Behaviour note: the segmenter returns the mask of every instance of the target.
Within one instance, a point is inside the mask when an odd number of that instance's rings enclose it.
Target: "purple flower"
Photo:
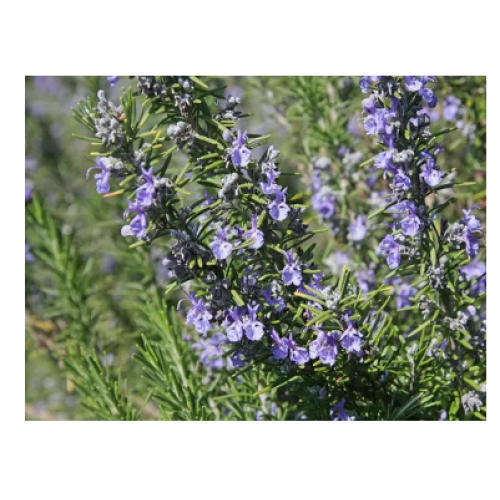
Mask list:
[[[466,226],[468,230],[476,232],[480,232],[482,228],[481,227],[481,223],[479,219],[478,219],[473,215],[471,215],[473,210],[474,210],[479,206],[477,205],[476,205],[469,210],[463,209],[464,217],[462,221]]]
[[[475,206],[468,210],[463,210],[465,217],[460,221],[465,227],[465,231],[463,236],[465,243],[466,247],[466,251],[468,255],[471,259],[477,255],[479,251],[479,244],[478,235],[482,234],[481,221],[470,213],[477,207]]]
[[[461,103],[461,100],[453,95],[449,95],[444,99],[443,108],[443,116],[445,120],[450,121],[454,120],[457,117]]]
[[[381,152],[375,157],[375,161],[374,164],[376,168],[385,170],[385,171],[394,169],[394,167],[392,163],[392,157],[393,149],[389,149],[389,150]]]
[[[471,281],[475,280],[480,277],[482,277],[472,285],[470,291],[473,296],[480,294],[486,290],[486,265],[484,261],[476,260],[460,268],[460,271],[466,280]]]
[[[312,185],[313,191],[319,191],[322,187],[323,186],[320,174],[320,170],[314,169],[313,172]]]
[[[129,206],[124,213],[124,218],[127,218],[131,212],[135,212],[136,216],[131,220],[130,224],[122,227],[121,232],[122,236],[134,236],[139,239],[146,238],[146,230],[148,226],[146,214],[142,208],[135,203],[129,201]]]
[[[280,311],[282,311],[285,307],[285,303],[284,299],[280,296],[274,293],[272,288],[270,285],[269,288],[262,291],[264,298],[268,304],[270,306],[274,308],[276,306],[275,310],[279,312]]]
[[[286,197],[287,187],[282,191],[278,191],[274,193],[274,197],[273,201],[268,204],[269,213],[272,219],[276,220],[281,221],[287,218],[290,211],[290,207],[286,203]]]
[[[436,106],[437,102],[437,98],[434,93],[432,89],[425,87],[424,87],[420,89],[419,93],[424,101],[425,101],[430,108],[434,108]]]
[[[198,351],[201,363],[206,367],[216,369],[222,369],[224,366],[224,359],[222,356],[226,350],[224,347],[227,341],[223,334],[219,333],[215,333],[209,337],[200,339],[192,346],[194,350]]]
[[[257,320],[258,305],[254,306],[242,307],[236,307],[228,311],[228,314],[222,325],[226,330],[226,335],[231,342],[237,342],[241,340],[244,334],[249,340],[255,341],[260,340],[264,334],[264,324]]]
[[[265,195],[269,196],[281,191],[281,189],[279,185],[275,183],[275,176],[276,178],[275,171],[271,170],[265,173],[266,181],[260,183],[262,191]]]
[[[243,326],[245,335],[248,339],[253,341],[260,340],[264,334],[264,326],[261,322],[257,320],[257,314],[259,307],[257,304],[255,307],[249,306],[247,307],[248,311],[248,318],[243,322]]]
[[[338,343],[340,332],[335,331],[326,333],[320,330],[316,339],[309,344],[309,354],[311,359],[319,358],[322,363],[331,367],[334,365],[338,355]]]
[[[139,239],[145,238],[146,234],[147,224],[146,217],[144,213],[138,213],[131,221],[129,225],[122,226],[121,232],[122,236],[134,236]]]
[[[434,144],[434,153],[436,157],[445,150],[443,146],[443,144],[444,140],[440,143],[437,142],[437,140]]]
[[[415,76],[405,76],[404,79],[406,89],[410,92],[418,92],[422,89],[423,85],[423,83],[421,79]]]
[[[108,82],[109,82],[111,86],[115,86],[118,81],[120,80],[120,76],[106,76]]]
[[[345,399],[341,399],[338,403],[334,405],[330,411],[330,417],[332,421],[350,421],[354,419],[350,417],[349,416],[344,407],[345,403]]]
[[[238,130],[237,135],[237,139],[233,142],[233,146],[231,154],[232,164],[237,167],[245,167],[251,162],[252,152],[244,145],[247,141],[248,137],[246,132],[241,132],[241,130]]]
[[[207,206],[213,204],[217,199],[216,197],[212,197],[208,191],[209,190],[205,190],[204,192],[205,200],[202,204],[202,206]]]
[[[186,319],[187,324],[193,325],[198,333],[205,335],[212,326],[210,321],[212,318],[212,314],[207,310],[202,298],[196,298],[194,292],[191,292],[188,300],[191,300],[192,307],[187,314]]]
[[[378,82],[380,78],[379,76],[364,76],[360,78],[359,85],[363,93],[367,93],[370,91],[369,86],[371,86]]]
[[[271,339],[275,342],[271,349],[273,356],[277,359],[284,359],[288,357],[288,346],[285,338],[280,338],[276,331],[273,329],[270,334]]]
[[[422,167],[422,172],[421,170],[420,176],[430,187],[434,187],[438,185],[442,179],[443,175],[436,163],[434,158],[428,158],[426,162]]]
[[[223,133],[222,136],[226,143],[231,144],[234,140],[234,139],[230,131],[226,129]]]
[[[364,239],[366,235],[367,231],[366,226],[366,217],[363,215],[358,215],[355,220],[355,221],[349,224],[349,235],[348,237],[350,241],[360,241]]]
[[[410,92],[418,92],[419,94],[426,103],[431,108],[435,107],[437,103],[437,99],[434,93],[431,89],[425,87],[425,84],[430,81],[434,81],[434,77],[427,77],[405,76],[404,80],[406,89]]]
[[[295,363],[298,365],[303,365],[309,361],[309,354],[306,348],[298,346],[294,340],[293,341],[292,333],[289,334],[289,338],[280,338],[274,329],[270,335],[272,340],[274,341],[274,345],[271,348],[273,355],[276,359],[284,359],[288,357]]]
[[[153,172],[153,167],[147,170],[141,167],[142,174],[139,178],[145,181],[136,191],[136,200],[138,205],[144,208],[147,208],[152,205],[155,197],[155,178]]]
[[[402,281],[401,278],[395,278],[392,282],[396,292],[396,307],[399,309],[405,307],[411,306],[411,302],[409,299],[417,294],[417,289],[408,283]]]
[[[110,168],[112,163],[110,158],[97,157],[96,164],[88,169],[86,175],[87,181],[89,177],[89,172],[94,169],[100,170],[100,172],[94,175],[96,182],[96,189],[97,193],[102,194],[109,192],[110,188],[109,181],[111,177],[111,173]]]
[[[217,260],[224,260],[228,258],[231,253],[233,249],[233,245],[227,241],[229,230],[228,228],[221,228],[218,232],[216,238],[210,245],[212,249],[213,254]]]
[[[362,335],[359,331],[355,329],[353,322],[351,320],[347,320],[348,327],[342,334],[340,338],[340,342],[343,348],[347,350],[349,353],[354,354],[358,356],[362,356]]]
[[[364,125],[367,135],[384,135],[382,134],[391,135],[394,129],[393,121],[395,117],[395,113],[387,108],[375,108],[374,113],[368,116],[364,119]]]
[[[362,104],[363,110],[369,113],[370,114],[374,114],[376,111],[375,100],[375,96],[371,93],[370,96],[362,100]]]
[[[312,206],[320,215],[322,219],[326,220],[332,217],[334,213],[335,208],[334,204],[335,198],[331,189],[325,186],[315,193],[311,198]]]
[[[263,246],[264,242],[264,235],[262,231],[258,229],[257,225],[258,223],[258,215],[251,215],[251,223],[252,227],[244,233],[244,237],[248,240],[253,240],[254,243],[248,248],[254,249],[258,249]]]
[[[434,82],[436,81],[436,77],[432,76],[421,76],[421,79],[424,84],[430,82]]]
[[[464,312],[464,313],[467,318],[471,318],[472,317],[476,314],[477,310],[476,309],[473,305],[468,305],[470,306],[467,306],[465,311]]]
[[[231,358],[231,362],[234,367],[239,368],[245,366],[246,362],[246,360],[243,354],[242,350],[237,350],[232,354]]]
[[[427,159],[432,159],[433,157],[429,150],[426,149],[421,152],[419,156],[419,160],[422,159],[429,160]]]
[[[415,206],[413,202],[408,202],[407,207],[409,212],[408,216],[401,220],[401,226],[403,234],[414,237],[419,233],[420,229],[420,218],[416,215],[415,210]]]
[[[290,357],[291,360],[298,365],[303,365],[309,361],[309,354],[307,349],[303,347],[298,346],[292,339],[292,335],[290,332],[290,337],[287,341],[289,345]]]
[[[226,328],[226,334],[228,338],[231,342],[236,342],[241,340],[243,336],[244,330],[243,323],[240,317],[239,312],[239,308],[234,308],[230,310],[229,309],[227,318],[224,321],[222,325]]]
[[[364,118],[363,124],[367,135],[375,135],[378,133],[378,129],[376,121],[375,115],[370,115]]]
[[[418,216],[414,214],[410,214],[409,216],[404,218],[401,222],[401,228],[406,236],[416,236],[420,231],[420,220]]]
[[[282,271],[282,278],[286,285],[292,285],[298,286],[302,283],[301,264],[294,255],[293,251],[286,252],[284,252],[287,262],[287,263]]]
[[[309,354],[307,349],[303,347],[298,346],[298,345],[293,339],[291,332],[288,339],[284,339],[285,344],[288,348],[289,356],[292,361],[298,365],[303,365],[309,361]]]
[[[395,172],[393,181],[394,187],[395,189],[402,190],[406,191],[410,189],[411,185],[411,181],[410,179],[402,169],[399,169]]]
[[[399,266],[400,262],[400,251],[399,244],[397,243],[392,235],[388,235],[380,242],[379,247],[380,251],[386,256],[387,263],[391,269],[395,269]]]

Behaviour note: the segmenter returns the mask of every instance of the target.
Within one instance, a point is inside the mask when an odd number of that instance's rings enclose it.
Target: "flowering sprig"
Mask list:
[[[452,225],[442,215],[448,201],[432,207],[432,196],[444,188],[461,186],[456,183],[441,184],[446,175],[438,165],[438,156],[445,149],[436,139],[446,131],[434,135],[430,129],[430,120],[427,110],[436,106],[438,98],[428,85],[437,80],[432,77],[420,77],[408,76],[403,78],[393,77],[363,77],[360,81],[360,90],[371,95],[363,101],[364,124],[366,133],[377,138],[380,151],[373,160],[375,167],[381,170],[392,191],[392,199],[384,208],[373,213],[372,217],[383,212],[392,214],[391,233],[386,235],[379,244],[379,250],[392,270],[388,277],[416,275],[420,290],[414,295],[426,322],[409,334],[411,336],[433,323],[430,345],[426,352],[428,356],[437,356],[447,360],[449,370],[454,372],[453,384],[458,393],[451,406],[455,415],[461,407],[462,415],[465,409],[460,402],[464,381],[462,360],[464,347],[468,355],[478,360],[483,354],[483,347],[475,349],[469,340],[483,337],[484,333],[476,319],[477,309],[471,305],[474,301],[468,294],[468,287],[459,287],[457,269],[463,262],[464,254],[471,260],[480,252],[481,222],[470,210],[464,210],[464,217]],[[475,378],[472,371],[469,378]]]
[[[123,93],[120,106],[109,102],[101,91],[97,109],[82,104],[76,115],[101,141],[100,151],[95,153],[98,159],[97,190],[106,197],[128,194],[127,223],[122,230],[123,236],[137,239],[131,246],[148,245],[161,238],[170,237],[170,251],[162,260],[172,281],[167,287],[167,293],[188,282],[193,283],[186,320],[203,337],[225,335],[227,353],[236,369],[252,363],[262,363],[274,371],[278,365],[290,377],[300,369],[322,379],[321,367],[342,371],[344,365],[358,364],[365,356],[363,319],[370,311],[351,291],[348,271],[330,285],[313,262],[312,247],[304,248],[303,244],[313,236],[303,220],[304,205],[293,203],[293,196],[282,182],[284,176],[278,164],[279,151],[270,145],[260,159],[255,157],[255,148],[264,143],[265,138],[253,135],[237,127],[241,115],[233,98],[218,104],[219,111],[212,113],[208,99],[212,92],[196,77],[138,77],[136,93],[131,90]],[[365,219],[353,219],[350,231],[353,241],[361,240]],[[180,150],[189,159],[175,175],[171,163],[175,152]],[[377,303],[387,291],[383,289],[370,296]],[[203,194],[190,200],[191,192],[201,189]],[[156,125],[147,125],[152,114]],[[118,182],[117,190],[112,192],[114,182]]]

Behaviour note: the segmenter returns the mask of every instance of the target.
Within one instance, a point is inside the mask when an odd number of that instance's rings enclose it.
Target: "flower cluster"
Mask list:
[[[448,233],[448,239],[450,243],[458,247],[465,247],[468,256],[472,259],[477,256],[479,249],[479,239],[482,235],[482,229],[480,220],[471,213],[478,206],[474,206],[469,210],[463,210],[464,216],[460,221],[452,225]]]
[[[390,269],[399,268],[403,254],[412,257],[418,253],[423,229],[431,224],[429,211],[425,203],[425,198],[439,187],[444,177],[436,159],[443,149],[429,130],[430,119],[426,109],[436,107],[437,99],[433,91],[426,85],[435,81],[434,77],[425,76],[421,77],[407,76],[402,80],[389,77],[363,77],[359,83],[363,92],[371,92],[369,97],[363,100],[364,125],[366,133],[377,137],[382,150],[374,159],[375,167],[383,171],[383,176],[390,184],[394,196],[390,204],[396,212],[391,234],[384,237],[379,246],[380,252],[385,256]],[[481,234],[480,222],[467,211],[464,219],[452,226],[448,236],[449,241],[458,246],[465,247],[468,255],[472,258],[477,254],[479,246],[477,237]],[[455,100],[450,99],[445,106],[459,106]],[[448,109],[448,116],[454,113],[454,109]]]
[[[313,194],[311,198],[311,206],[318,214],[321,221],[325,223],[331,221],[335,212],[335,206],[336,198],[331,187],[328,185],[329,175],[329,170],[331,166],[331,160],[326,157],[314,157],[312,161],[313,163],[313,179],[312,184]]]
[[[108,148],[111,144],[116,145],[120,144],[123,140],[123,110],[122,106],[115,106],[112,102],[107,99],[103,90],[98,91],[97,117],[98,117],[95,121],[96,132],[95,135],[104,142]]]
[[[135,199],[128,201],[128,207],[124,213],[124,218],[128,219],[132,215],[130,222],[122,227],[122,236],[133,236],[138,239],[148,239],[148,224],[157,213],[161,202],[168,198],[171,193],[172,183],[167,177],[158,178],[153,172],[153,168],[145,169],[144,154],[142,150],[134,151],[130,166],[125,166],[124,162],[114,157],[98,157],[95,165],[87,169],[87,180],[92,170],[98,170],[94,175],[97,193],[105,194],[110,192],[110,181],[113,177],[122,178],[127,175],[134,175],[137,180],[137,187],[134,194]]]
[[[198,339],[193,345],[192,348],[196,351],[203,366],[215,370],[220,370],[226,366],[231,367],[232,365],[230,357],[226,359],[222,357],[227,350],[227,338],[221,333],[214,333],[212,336]]]
[[[389,180],[395,195],[401,197],[411,190],[425,189],[425,186],[420,187],[420,178],[432,188],[440,182],[442,175],[436,163],[436,157],[442,149],[435,142],[433,150],[425,149],[417,153],[417,146],[431,137],[429,126],[430,120],[424,109],[424,105],[435,107],[437,99],[432,90],[425,85],[435,80],[433,77],[405,77],[403,83],[388,77],[364,77],[360,83],[361,90],[368,91],[367,81],[374,87],[369,97],[363,101],[364,125],[367,134],[377,136],[384,150],[375,157],[375,167],[382,170],[385,178]]]
[[[453,94],[448,94],[443,100],[441,112],[435,109],[424,108],[429,117],[431,122],[436,122],[441,118],[447,122],[455,122],[455,126],[460,130],[463,136],[469,143],[473,143],[476,137],[477,126],[468,120],[468,111],[462,100]]]

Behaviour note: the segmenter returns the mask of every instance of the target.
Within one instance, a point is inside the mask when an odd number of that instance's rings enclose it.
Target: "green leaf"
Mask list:
[[[202,80],[195,76],[189,76],[190,80],[191,80],[198,86],[204,89],[204,90],[208,90],[209,89],[208,85],[203,82]]]
[[[231,294],[236,304],[241,307],[245,306],[245,303],[242,298],[236,290],[232,289],[231,292]]]

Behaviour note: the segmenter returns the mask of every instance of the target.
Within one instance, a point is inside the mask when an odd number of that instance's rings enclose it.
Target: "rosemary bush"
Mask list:
[[[485,78],[475,77],[294,77],[214,78],[150,76],[76,79],[37,77],[27,82],[27,133],[31,138],[26,161],[26,321],[27,415],[33,418],[215,420],[485,420],[486,410],[485,119]],[[62,98],[72,103],[87,94],[72,111],[55,105]]]

